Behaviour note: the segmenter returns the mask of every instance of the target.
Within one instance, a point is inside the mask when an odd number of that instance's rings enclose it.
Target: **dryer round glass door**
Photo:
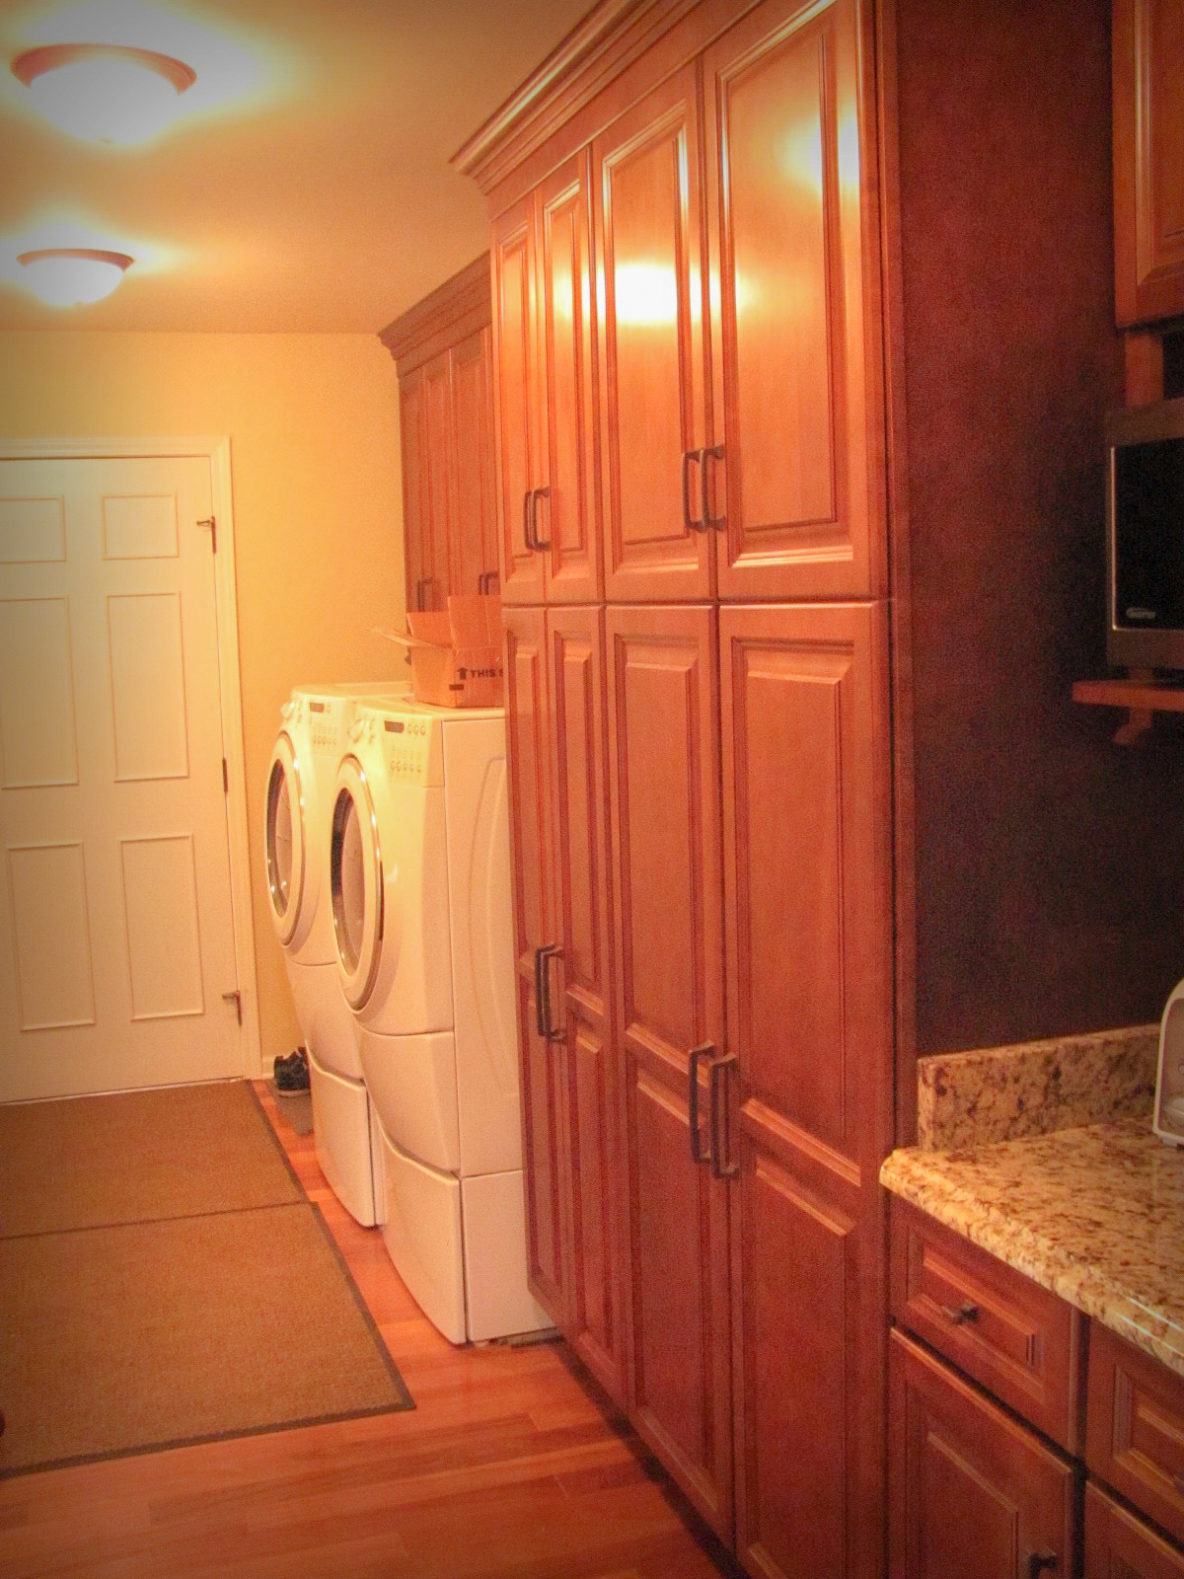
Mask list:
[[[330,893],[338,973],[348,1004],[358,1010],[367,1002],[378,971],[383,929],[383,872],[372,800],[364,771],[354,757],[347,757],[340,766],[333,807],[330,846]]]
[[[281,944],[287,946],[293,943],[301,911],[306,865],[305,857],[304,814],[299,770],[291,742],[284,733],[278,739],[273,751],[267,786],[265,817],[265,857],[271,918]]]

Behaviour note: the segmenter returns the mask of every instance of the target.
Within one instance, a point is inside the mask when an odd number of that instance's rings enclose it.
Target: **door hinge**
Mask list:
[[[237,989],[222,994],[222,1001],[229,1003],[233,1003],[236,1014],[237,1023],[241,1026],[243,1022],[242,1015],[242,1001],[241,992]]]
[[[210,531],[211,544],[212,552],[216,554],[217,550],[217,526],[216,519],[212,514],[211,516],[197,521],[197,527]]]
[[[221,762],[223,791],[224,795],[228,795],[229,787],[227,759],[224,757]]]

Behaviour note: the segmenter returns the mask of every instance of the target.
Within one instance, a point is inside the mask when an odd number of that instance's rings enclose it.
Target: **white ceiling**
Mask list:
[[[588,0],[165,0],[0,0],[0,158],[0,328],[263,332],[375,332],[488,246],[486,205],[474,183],[449,168],[449,158],[589,9]],[[187,58],[199,77],[185,97],[193,113],[149,146],[127,150],[89,147],[56,131],[36,116],[8,65],[24,49],[51,42],[113,41],[134,17],[138,34],[122,40]],[[138,258],[115,295],[93,306],[66,310],[44,307],[13,282],[16,253],[33,245],[102,245]]]

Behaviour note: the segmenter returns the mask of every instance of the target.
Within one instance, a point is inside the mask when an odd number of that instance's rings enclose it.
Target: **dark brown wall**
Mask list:
[[[904,321],[915,707],[918,1052],[927,1053],[1151,1021],[1184,968],[1184,733],[1163,726],[1139,749],[1110,743],[1122,715],[1070,701],[1072,680],[1105,673],[1101,615],[1103,596],[1102,414],[1122,400],[1121,345],[1113,327],[1108,0],[898,0]]]

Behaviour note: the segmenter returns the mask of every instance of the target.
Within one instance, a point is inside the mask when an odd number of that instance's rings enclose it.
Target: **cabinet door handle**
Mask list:
[[[477,581],[479,595],[489,595],[499,581],[498,571],[484,571],[479,575]]]
[[[416,583],[415,599],[417,610],[421,612],[425,610],[427,606],[425,599],[425,589],[431,588],[434,584],[434,577],[427,576],[419,578]]]
[[[706,523],[702,517],[697,518],[691,515],[690,494],[691,496],[690,469],[692,464],[698,464],[700,468],[700,495],[702,499],[704,491],[702,480],[702,472],[704,451],[700,449],[692,449],[683,452],[681,463],[682,503],[684,525],[688,530],[701,531],[706,530]]]
[[[544,946],[534,950],[534,970],[536,1035],[541,1039],[546,1039],[547,1026],[546,1017],[546,975],[545,962],[547,950]]]
[[[976,1322],[980,1314],[978,1306],[966,1299],[958,1309],[945,1306],[940,1307],[942,1315],[952,1324],[956,1326]]]
[[[701,1136],[699,1090],[699,1064],[711,1061],[716,1051],[714,1043],[704,1043],[692,1049],[689,1055],[689,1077],[688,1100],[690,1146],[693,1163],[711,1163],[712,1155],[710,1144],[704,1149]]]
[[[530,553],[535,551],[536,545],[532,538],[532,518],[531,503],[533,496],[533,490],[528,490],[523,494],[522,523],[523,539],[526,551]]]
[[[560,1026],[554,1026],[552,1011],[550,961],[562,957],[562,948],[558,945],[548,945],[538,951],[540,959],[541,993],[540,1036],[548,1042],[561,1042],[565,1040],[565,1030]]]
[[[722,461],[725,453],[723,445],[716,445],[700,451],[701,461],[700,477],[701,485],[701,523],[703,529],[722,529],[726,524],[726,515],[715,516],[711,513],[710,498],[711,493],[710,480],[712,474],[711,461]]]
[[[538,502],[540,498],[549,498],[550,491],[548,486],[531,490],[528,497],[529,533],[530,546],[536,551],[545,551],[550,549],[551,545],[550,539],[542,539],[538,532]]]
[[[739,1165],[729,1157],[730,1128],[728,1102],[729,1072],[739,1066],[735,1054],[713,1061],[710,1070],[710,1126],[712,1155],[711,1162],[713,1176],[720,1179],[729,1179],[739,1176]]]
[[[1041,1574],[1047,1571],[1055,1570],[1058,1566],[1059,1559],[1055,1552],[1046,1550],[1029,1553],[1027,1563],[1027,1579],[1038,1579]]]

